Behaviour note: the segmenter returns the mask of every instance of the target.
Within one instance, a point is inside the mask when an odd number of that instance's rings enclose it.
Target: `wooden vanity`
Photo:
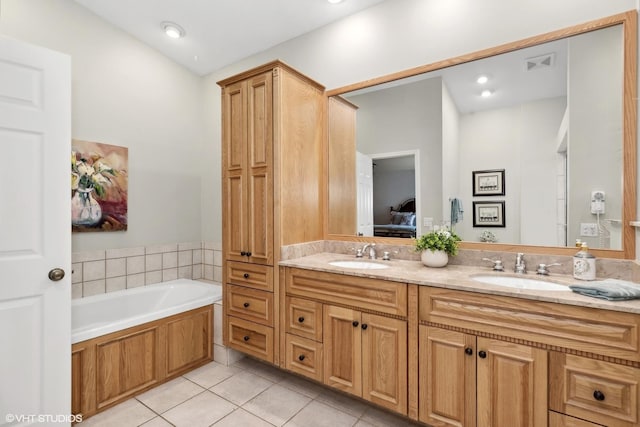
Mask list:
[[[524,293],[478,285],[468,279],[469,273],[477,270],[456,266],[441,270],[435,275],[415,261],[392,261],[393,267],[373,273],[331,267],[327,261],[341,255],[326,253],[281,263],[281,277],[284,290],[283,368],[432,426],[533,426],[567,427],[600,426],[623,427],[640,426],[638,411],[640,404],[640,302],[626,302],[622,311],[616,310],[616,303],[595,302],[570,292],[562,292],[563,296],[547,292]]]

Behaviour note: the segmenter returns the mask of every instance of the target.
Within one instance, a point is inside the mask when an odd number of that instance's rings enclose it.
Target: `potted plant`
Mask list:
[[[429,267],[443,267],[447,265],[449,255],[454,256],[457,254],[460,237],[445,228],[430,232],[421,236],[415,240],[415,248],[416,252],[421,252],[421,257],[423,264]]]

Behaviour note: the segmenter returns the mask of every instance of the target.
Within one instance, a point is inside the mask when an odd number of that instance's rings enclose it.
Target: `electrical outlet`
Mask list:
[[[597,223],[581,223],[580,226],[580,236],[585,237],[597,237],[598,233]]]

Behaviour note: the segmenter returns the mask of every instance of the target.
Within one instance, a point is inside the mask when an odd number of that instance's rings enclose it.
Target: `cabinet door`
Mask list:
[[[361,316],[362,344],[362,397],[370,401],[405,415],[407,414],[407,321],[365,313]]]
[[[225,87],[223,97],[223,122],[222,131],[223,135],[222,154],[223,184],[223,229],[225,252],[228,259],[245,262],[247,258],[244,254],[248,249],[247,180],[246,176],[247,164],[247,83],[243,81]]]
[[[248,80],[247,87],[247,143],[248,165],[247,171],[248,187],[248,203],[246,213],[248,217],[248,249],[250,253],[249,260],[254,263],[272,265],[273,261],[273,92],[273,76],[271,70]]]
[[[361,396],[362,390],[361,373],[362,375],[361,350],[361,313],[353,310],[324,304],[324,315],[323,328],[325,353],[324,360],[324,380],[325,384],[335,387],[346,392]]]
[[[483,338],[477,338],[477,427],[507,426],[512,427],[546,427],[548,414],[547,395],[547,351],[511,343]]]
[[[476,337],[472,335],[421,325],[419,333],[419,370],[420,374],[419,383],[419,420],[435,427],[446,426],[453,426],[460,427],[476,425],[476,358],[475,349]]]

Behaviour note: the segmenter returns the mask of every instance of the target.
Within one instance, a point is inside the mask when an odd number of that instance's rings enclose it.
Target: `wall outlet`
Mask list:
[[[597,237],[598,233],[598,228],[596,223],[581,223],[580,226],[580,236],[585,237]]]

